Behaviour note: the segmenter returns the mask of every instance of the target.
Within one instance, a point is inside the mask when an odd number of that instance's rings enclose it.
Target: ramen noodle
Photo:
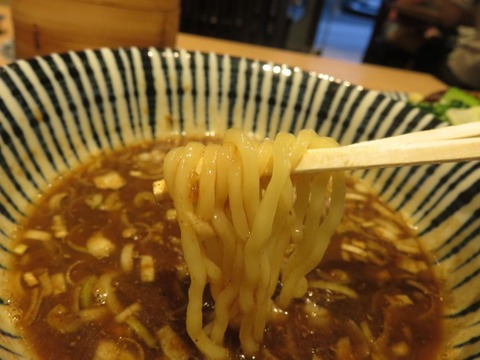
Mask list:
[[[250,204],[243,200],[245,228],[228,228],[234,215],[227,210],[217,214],[224,222],[210,226],[208,214],[213,210],[201,201],[218,203],[222,183],[213,181],[202,172],[214,164],[202,151],[212,147],[220,151],[224,146],[213,138],[198,139],[205,143],[216,143],[207,147],[179,136],[159,141],[134,145],[118,151],[101,154],[63,176],[43,195],[14,235],[10,310],[30,348],[42,359],[194,359],[214,356],[238,359],[436,359],[442,339],[441,314],[442,308],[440,287],[430,266],[431,261],[423,252],[414,231],[402,216],[392,211],[358,180],[346,177],[345,211],[329,242],[328,237],[315,239],[327,247],[320,263],[293,274],[298,265],[287,266],[301,246],[308,211],[295,206],[302,196],[316,190],[306,185],[317,180],[311,178],[299,188],[300,178],[287,176],[281,187],[280,210],[267,211],[270,220],[261,224],[274,224],[272,232],[283,245],[265,242],[268,251],[261,250],[262,256],[244,257],[245,263],[258,268],[271,261],[270,273],[252,274],[269,285],[264,298],[259,285],[235,287],[228,306],[222,305],[228,268],[234,273],[236,259],[215,251],[235,251],[220,242],[218,224],[235,233],[255,235],[252,225],[261,213],[262,196]],[[191,176],[182,186],[194,185],[188,205],[195,208],[194,216],[182,214],[173,179],[181,176],[169,150],[180,146],[201,148],[194,162],[202,157],[201,169],[188,170]],[[324,224],[330,213],[336,191],[341,192],[343,181],[330,174],[322,174],[323,200],[318,203],[315,226]],[[249,169],[257,167],[258,188],[253,193],[266,197],[270,177],[260,176],[264,169],[273,170],[274,151],[261,164],[253,162],[244,154]],[[299,154],[310,146],[335,146],[328,140],[307,140],[312,134],[304,134],[304,142],[287,135],[288,153],[300,143]],[[185,217],[194,228],[198,242],[193,261],[200,260],[201,267],[192,264],[192,255],[184,237]],[[166,178],[170,195],[157,204],[152,193],[152,181]],[[282,172],[290,171],[299,157],[291,155]],[[254,322],[242,319],[242,313],[253,316]],[[244,135],[230,134],[233,143]],[[295,276],[291,287],[286,286],[289,276]],[[283,233],[291,225],[294,235]],[[163,173],[163,163],[173,168]],[[287,216],[279,223],[277,216]],[[197,181],[204,175],[207,182]]]
[[[309,287],[305,275],[318,265],[342,216],[344,196],[343,174],[318,173],[314,174],[290,175],[307,149],[337,146],[333,140],[319,136],[312,130],[302,130],[297,137],[287,133],[279,133],[274,140],[255,141],[235,128],[225,133],[222,145],[193,142],[173,150],[166,156],[164,168],[165,181],[177,209],[185,258],[191,277],[187,315],[187,331],[198,347],[210,358],[227,358],[228,350],[222,347],[224,335],[228,325],[238,328],[241,345],[244,352],[251,355],[258,351],[269,315],[277,305],[285,311],[293,298],[303,296]],[[201,309],[204,290],[208,283],[215,306],[212,322],[204,326]],[[280,277],[282,285],[276,302],[271,301]],[[261,179],[268,169],[272,174],[266,179]],[[329,184],[332,188],[330,197],[328,193]]]

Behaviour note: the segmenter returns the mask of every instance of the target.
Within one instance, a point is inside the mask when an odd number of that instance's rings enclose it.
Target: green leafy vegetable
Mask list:
[[[480,106],[480,99],[458,88],[452,87],[445,92],[438,101],[434,102],[426,101],[422,100],[417,102],[413,101],[411,103],[415,106],[434,115],[439,119],[443,121],[452,122],[448,115],[448,110],[453,109],[471,109],[469,108]]]

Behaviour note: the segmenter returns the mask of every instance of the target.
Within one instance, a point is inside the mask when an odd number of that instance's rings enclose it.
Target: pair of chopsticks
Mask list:
[[[339,147],[308,150],[293,171],[293,173],[309,173],[325,171],[354,170],[358,169],[392,167],[449,162],[458,162],[480,159],[480,122],[476,122],[411,133]],[[160,199],[168,192],[164,180],[156,180],[153,185],[153,191],[156,198]]]
[[[392,137],[358,143],[340,147],[308,150],[293,171],[295,173],[308,173],[320,171],[351,170],[384,167],[395,167],[409,165],[416,165],[432,163],[455,162],[467,161],[480,159],[480,122],[452,126],[400,135]]]
[[[293,173],[310,173],[322,171],[350,170],[411,165],[431,164],[447,162],[456,162],[480,159],[480,122],[450,126],[432,130],[422,131],[375,140],[367,141],[341,147],[308,150],[293,171]],[[168,192],[164,179],[153,182],[153,192],[157,200],[161,200]]]

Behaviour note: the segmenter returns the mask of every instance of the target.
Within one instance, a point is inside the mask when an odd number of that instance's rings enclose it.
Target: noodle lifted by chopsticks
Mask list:
[[[228,352],[223,346],[223,337],[228,326],[238,328],[241,346],[245,354],[254,354],[259,348],[267,321],[274,304],[285,309],[293,298],[303,296],[307,290],[306,275],[318,265],[341,218],[345,193],[343,173],[326,173],[291,175],[292,171],[307,149],[338,146],[333,140],[319,136],[312,130],[303,130],[296,136],[286,133],[279,133],[274,140],[255,141],[238,130],[232,129],[226,132],[221,145],[192,142],[169,152],[164,162],[164,178],[176,209],[181,230],[182,246],[191,279],[186,325],[188,333],[199,349],[209,358],[228,358]],[[209,324],[203,324],[202,308],[204,290],[208,284],[215,304],[213,319]],[[279,279],[283,283],[278,297],[272,300]],[[262,176],[270,168],[271,177]],[[197,166],[201,160],[201,170]]]

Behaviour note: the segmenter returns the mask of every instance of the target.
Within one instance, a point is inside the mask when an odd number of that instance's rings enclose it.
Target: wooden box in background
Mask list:
[[[52,0],[11,0],[15,37],[15,52],[17,58],[28,58],[38,55],[90,48],[111,47],[128,47],[132,46],[145,47],[153,46],[158,47],[174,47],[179,26],[180,0]]]

